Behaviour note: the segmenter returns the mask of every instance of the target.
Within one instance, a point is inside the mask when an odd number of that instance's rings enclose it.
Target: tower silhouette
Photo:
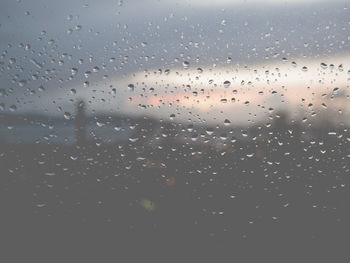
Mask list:
[[[78,146],[82,146],[82,145],[86,144],[86,121],[85,108],[85,104],[83,100],[81,100],[77,103],[76,108],[76,124],[75,122],[76,128],[76,142]]]

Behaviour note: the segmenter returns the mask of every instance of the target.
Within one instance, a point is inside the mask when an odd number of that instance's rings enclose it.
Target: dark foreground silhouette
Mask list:
[[[255,127],[256,135],[250,135],[245,139],[228,139],[221,148],[210,142],[197,143],[192,137],[182,141],[177,140],[176,125],[162,123],[158,143],[154,142],[156,135],[149,130],[153,127],[149,120],[136,125],[135,132],[139,137],[114,144],[105,144],[98,141],[87,141],[79,129],[80,142],[76,145],[28,144],[1,144],[0,165],[1,252],[2,262],[239,262],[339,262],[347,256],[350,236],[349,205],[349,145],[346,128],[332,131],[327,128],[304,132],[302,127],[277,121],[270,127],[261,129]]]

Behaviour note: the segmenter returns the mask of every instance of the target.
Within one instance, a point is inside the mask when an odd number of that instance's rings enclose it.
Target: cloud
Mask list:
[[[208,7],[208,8],[221,6],[222,7],[227,7],[237,5],[251,5],[255,4],[262,5],[282,5],[286,4],[290,5],[301,4],[320,3],[335,2],[340,2],[343,0],[331,0],[333,1],[325,0],[311,0],[307,1],[303,0],[214,0],[216,1],[208,0],[187,0],[183,1],[175,0],[168,0],[168,2],[175,3],[183,3],[195,6]]]

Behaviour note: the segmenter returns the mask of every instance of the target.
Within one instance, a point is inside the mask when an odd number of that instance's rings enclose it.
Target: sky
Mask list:
[[[272,110],[279,109],[289,111],[294,115],[343,107],[347,95],[349,62],[350,16],[346,1],[306,1],[248,0],[244,1],[170,0],[120,1],[116,0],[92,1],[13,1],[1,1],[0,16],[0,107],[4,112],[33,113],[62,116],[67,112],[73,112],[75,103],[81,99],[86,100],[90,114],[101,112],[111,114],[122,113],[154,116],[158,118],[170,118],[178,121],[215,122],[221,123],[225,118],[241,124],[266,119]],[[232,83],[226,89],[223,84],[227,79]],[[342,93],[333,94],[334,88],[340,88]]]

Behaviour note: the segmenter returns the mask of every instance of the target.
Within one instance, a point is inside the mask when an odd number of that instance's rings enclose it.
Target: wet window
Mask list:
[[[338,262],[346,258],[349,237],[350,153],[349,89],[350,81],[350,15],[347,0],[280,1],[274,0],[158,0],[48,1],[4,0],[0,5],[0,224],[2,249],[1,262],[56,262],[229,262],[283,262],[291,259],[297,262]]]

